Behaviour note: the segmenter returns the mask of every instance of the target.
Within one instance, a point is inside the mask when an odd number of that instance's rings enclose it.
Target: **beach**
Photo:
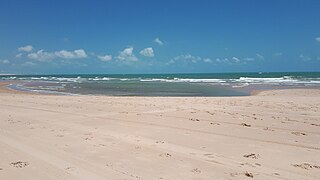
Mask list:
[[[2,83],[0,93],[0,179],[160,179],[300,179],[319,179],[320,172],[320,89],[288,89],[264,91],[258,92],[251,96],[231,97],[129,97],[86,95],[48,95],[9,90],[4,86],[9,83]]]

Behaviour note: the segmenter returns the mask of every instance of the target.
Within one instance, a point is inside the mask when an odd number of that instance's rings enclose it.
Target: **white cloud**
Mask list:
[[[29,45],[21,47],[19,47],[18,50],[19,51],[29,52],[33,50],[33,46]]]
[[[311,59],[311,58],[302,54],[300,54],[299,58],[303,61],[310,61]]]
[[[278,57],[283,55],[283,53],[279,52],[275,52],[277,53],[273,53],[273,57],[274,56]]]
[[[147,57],[154,57],[154,52],[152,48],[153,47],[148,47],[150,48],[146,48],[140,51],[140,54]]]
[[[184,55],[180,55],[173,58],[165,64],[169,65],[167,64],[172,64],[177,62],[190,63],[188,62],[195,63],[201,62],[208,63],[213,63],[213,60],[210,58],[203,58],[199,56],[194,56],[190,54],[182,54]],[[220,59],[217,61],[216,59],[217,63]]]
[[[138,59],[133,53],[134,48],[133,47],[129,47],[123,50],[124,51],[119,52],[119,55],[117,57],[118,60],[125,61],[138,61]]]
[[[55,52],[55,55],[61,58],[68,59],[70,59],[74,57],[74,56],[73,52],[68,51],[64,50],[60,50],[62,51]]]
[[[215,61],[219,63],[223,61],[219,58],[215,58],[217,59]]]
[[[22,57],[22,53],[19,53],[18,55],[17,53],[15,57],[17,58],[21,58]]]
[[[255,59],[250,57],[246,57],[242,59],[245,61],[254,61]]]
[[[216,57],[215,62],[220,63],[225,63],[230,65],[235,64],[247,64],[247,63],[255,61],[256,59],[252,57],[247,57],[241,58],[233,56],[234,57],[228,58],[229,57],[221,58],[217,58]]]
[[[227,58],[216,58],[216,62],[221,63],[230,63],[229,59]]]
[[[58,52],[55,52],[55,55],[58,57],[65,59],[75,59],[86,58],[88,57],[86,53],[83,49],[76,49],[78,50],[70,51],[62,50]]]
[[[166,63],[166,65],[173,64],[176,62],[172,59]]]
[[[204,58],[203,61],[207,63],[212,63],[213,61],[209,58]]]
[[[158,44],[159,45],[164,45],[163,41],[160,40],[160,38],[155,38],[154,42]]]
[[[72,51],[68,51],[64,50],[53,52],[47,52],[42,49],[36,52],[30,53],[26,56],[30,59],[39,61],[43,62],[45,61],[49,61],[53,59],[59,58],[66,59],[77,59],[84,58],[88,57],[86,53],[83,49],[79,49]]]
[[[42,49],[43,50],[39,50],[36,52],[28,54],[27,57],[30,59],[45,62],[43,61],[48,61],[54,58],[54,56],[55,58],[54,53],[47,52]]]
[[[320,37],[316,37],[315,40],[318,42],[320,42]]]
[[[232,57],[232,61],[233,60],[236,62],[240,62],[240,59],[236,57]]]
[[[11,62],[9,60],[5,59],[4,60],[0,60],[0,63],[5,64],[9,64]]]
[[[21,65],[24,66],[35,66],[36,64],[32,62],[28,61],[26,62],[25,62]]]
[[[264,56],[258,53],[255,55],[259,58],[257,59],[264,60],[265,59]]]
[[[188,62],[197,63],[197,62],[202,60],[202,58],[197,56],[198,57],[194,56],[190,55],[191,54],[187,54],[185,55],[181,55],[177,56],[172,59],[173,61],[173,63],[177,61],[186,62]]]
[[[106,55],[102,56],[97,56],[99,60],[100,59],[102,61],[107,62],[112,60],[112,55]]]

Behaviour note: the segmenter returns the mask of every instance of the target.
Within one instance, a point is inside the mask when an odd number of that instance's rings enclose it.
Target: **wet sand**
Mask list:
[[[238,97],[118,97],[96,96],[69,96],[33,94],[5,89],[3,82],[0,89],[0,179],[247,179],[318,179],[320,172],[320,89],[298,89],[263,91],[254,96]]]

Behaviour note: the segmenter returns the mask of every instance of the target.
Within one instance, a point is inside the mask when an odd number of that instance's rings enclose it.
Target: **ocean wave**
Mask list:
[[[315,80],[315,78],[296,78],[289,76],[282,76],[284,77],[276,78],[259,78],[245,77],[241,77],[238,79],[234,79],[235,82],[241,83],[260,84],[320,84],[320,78],[319,81]]]
[[[273,78],[267,77],[250,77],[228,78],[202,78],[204,79],[196,78],[186,78],[174,77],[154,78],[132,77],[106,77],[108,76],[102,77],[83,77],[79,76],[75,77],[51,76],[20,76],[22,77],[16,76],[6,76],[0,78],[0,80],[11,80],[34,81],[39,81],[57,83],[75,83],[98,82],[118,82],[116,81],[122,82],[131,81],[148,83],[149,82],[157,82],[180,83],[205,83],[225,85],[228,84],[233,84],[234,87],[241,87],[253,84],[289,85],[300,85],[305,84],[312,85],[312,84],[316,85],[320,85],[320,77],[307,78],[305,77],[293,76],[271,77]]]
[[[179,82],[196,83],[225,83],[226,81],[222,79],[191,79],[181,78],[165,79],[160,79],[154,78],[152,79],[142,79],[139,81],[144,82]]]

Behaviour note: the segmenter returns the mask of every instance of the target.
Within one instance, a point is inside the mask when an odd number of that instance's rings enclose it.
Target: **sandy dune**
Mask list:
[[[320,175],[320,89],[306,90],[308,89],[267,91],[255,96],[245,97],[212,97],[208,98],[190,97],[186,98],[178,97],[121,97],[40,95],[21,93],[1,89],[0,94],[0,179],[161,179],[305,179],[319,179]]]

